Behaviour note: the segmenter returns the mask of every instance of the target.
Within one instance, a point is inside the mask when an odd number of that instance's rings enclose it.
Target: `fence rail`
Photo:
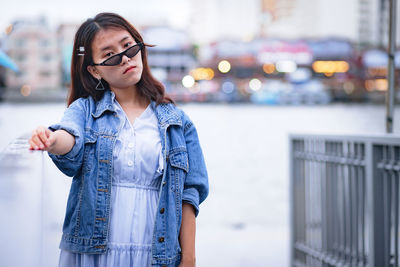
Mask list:
[[[400,267],[399,230],[399,216],[400,136],[332,136],[310,135],[290,135],[289,140],[290,144],[291,248],[291,266],[393,266]]]

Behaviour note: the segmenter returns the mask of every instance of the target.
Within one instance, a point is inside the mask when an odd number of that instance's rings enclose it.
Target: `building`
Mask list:
[[[228,39],[233,39],[245,41],[251,40],[258,34],[259,28],[259,0],[207,0],[199,1],[191,0],[191,13],[188,30],[194,43],[201,45],[216,41],[222,41]]]
[[[183,76],[187,74],[196,64],[193,47],[189,37],[186,32],[169,28],[165,26],[160,26],[156,27],[150,27],[143,29],[143,38],[147,44],[155,45],[155,47],[148,47],[148,62],[153,74],[161,81],[180,84]]]
[[[12,27],[5,41],[5,49],[7,53],[20,69],[20,72],[16,73],[10,70],[7,70],[5,83],[7,88],[17,90],[21,90],[22,95],[29,95],[32,90],[48,89],[54,89],[59,88],[61,79],[59,53],[57,45],[56,33],[50,30],[44,18],[32,19],[19,20],[12,23]]]
[[[375,4],[375,9],[377,14],[376,17],[377,17],[376,30],[378,31],[377,38],[377,44],[382,47],[387,47],[388,43],[389,25],[389,1],[387,0],[374,0]],[[396,44],[400,46],[400,4],[397,0],[397,11],[396,34]]]
[[[339,0],[335,1],[321,0],[260,0],[260,7],[263,26],[259,35],[266,37],[275,37],[296,39],[299,38],[318,38],[335,37],[348,38],[354,40],[358,38],[357,33],[357,25],[356,20],[357,14],[357,1]]]
[[[345,38],[357,44],[364,46],[386,46],[388,37],[389,7],[389,1],[385,0],[338,0],[334,1],[324,0],[260,0],[260,35],[266,37],[295,38]],[[398,18],[397,23],[397,44],[400,44],[400,23]],[[398,14],[400,14],[400,4],[398,7]]]

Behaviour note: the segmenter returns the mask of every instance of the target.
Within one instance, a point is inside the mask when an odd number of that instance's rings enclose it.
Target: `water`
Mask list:
[[[200,213],[197,219],[196,250],[197,266],[288,266],[289,258],[288,133],[355,134],[385,134],[385,109],[384,105],[337,104],[322,106],[272,106],[209,104],[186,104],[181,106],[195,123],[207,164],[210,186],[210,195],[200,207]],[[61,176],[44,152],[27,152],[34,155],[32,165],[44,164],[46,170],[45,174],[32,175],[32,171],[22,171],[14,176],[0,177],[0,210],[7,215],[0,223],[0,240],[7,240],[0,247],[0,266],[6,266],[10,259],[23,255],[27,266],[56,266],[58,258],[58,246],[71,178]],[[65,104],[5,104],[0,106],[0,127],[1,131],[0,148],[4,147],[15,138],[25,133],[29,133],[38,125],[47,125],[61,119]],[[394,133],[400,134],[400,108],[395,109]]]

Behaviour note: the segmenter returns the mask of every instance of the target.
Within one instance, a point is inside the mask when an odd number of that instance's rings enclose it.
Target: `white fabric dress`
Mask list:
[[[121,122],[119,135],[117,139],[113,153],[113,171],[110,232],[108,247],[106,254],[84,254],[74,253],[64,250],[60,251],[59,267],[144,267],[151,266],[151,247],[154,223],[158,200],[163,168],[163,160],[160,135],[158,129],[157,118],[151,105],[131,124],[118,102],[114,98],[114,104]]]

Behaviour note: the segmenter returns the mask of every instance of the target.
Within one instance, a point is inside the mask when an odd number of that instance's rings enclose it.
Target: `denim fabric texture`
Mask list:
[[[60,122],[48,127],[53,131],[61,129],[67,131],[75,137],[75,143],[72,149],[64,155],[56,155],[48,153],[55,164],[64,174],[73,178],[68,199],[60,248],[73,252],[99,254],[106,253],[110,227],[111,189],[113,171],[113,152],[118,134],[120,121],[113,104],[115,94],[111,91],[107,90],[101,100],[97,102],[91,97],[77,99],[66,109]],[[206,166],[195,126],[183,110],[172,104],[162,104],[158,105],[152,100],[150,104],[154,109],[157,117],[162,147],[164,169],[160,186],[158,206],[155,218],[152,246],[152,266],[178,266],[181,256],[181,248],[178,240],[182,217],[182,202],[190,203],[194,207],[196,218],[199,212],[199,206],[205,199],[209,193],[208,177]]]

